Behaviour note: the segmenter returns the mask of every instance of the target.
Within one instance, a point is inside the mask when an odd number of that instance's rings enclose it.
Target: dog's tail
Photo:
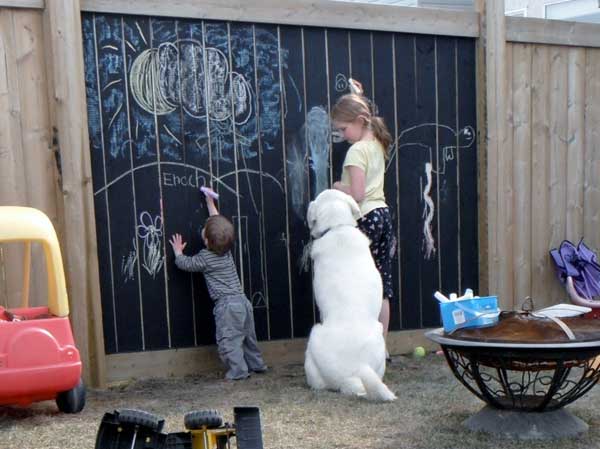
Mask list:
[[[365,388],[368,399],[382,401],[392,401],[396,399],[395,395],[382,381],[375,371],[369,365],[362,365],[358,372],[358,376],[361,380]]]

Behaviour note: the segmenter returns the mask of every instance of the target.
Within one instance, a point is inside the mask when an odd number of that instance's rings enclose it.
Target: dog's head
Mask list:
[[[331,228],[342,225],[349,225],[356,226],[356,221],[361,215],[359,207],[355,200],[350,196],[338,190],[332,189],[322,191],[315,200],[310,202],[307,213],[307,220],[310,231],[313,238],[317,238],[321,236]]]

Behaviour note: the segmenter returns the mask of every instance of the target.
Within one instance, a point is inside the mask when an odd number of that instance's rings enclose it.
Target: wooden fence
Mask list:
[[[486,74],[483,57],[479,59],[479,150],[480,282],[482,292],[499,294],[503,308],[517,307],[525,296],[533,296],[537,306],[565,301],[564,291],[555,278],[548,251],[566,238],[576,241],[583,236],[591,247],[600,249],[600,135],[600,51],[600,26],[510,18],[497,24],[489,13],[461,13],[368,5],[361,6],[338,3],[256,1],[244,10],[234,1],[222,1],[217,5],[200,6],[198,2],[184,1],[166,7],[157,1],[59,0],[13,0],[0,3],[0,204],[27,205],[43,209],[56,225],[64,251],[75,334],[87,369],[85,378],[96,384],[130,375],[143,375],[153,354],[105,356],[98,279],[98,265],[86,112],[80,11],[166,15],[178,17],[218,19],[369,29],[425,34],[433,30],[444,35],[474,37],[486,33],[487,47],[481,41],[479,57],[485,55],[487,67],[501,70],[495,75]],[[22,257],[14,247],[0,246],[0,304],[14,306],[20,302]],[[204,353],[202,348],[182,351],[162,351],[155,374],[183,374],[197,370]],[[283,340],[272,353],[289,361],[288,349],[301,356],[303,345]],[[399,349],[415,343],[418,334],[405,330],[391,337]],[[34,277],[40,267],[39,254],[34,252],[34,275],[31,286],[32,293],[44,293],[44,277]],[[499,102],[492,92],[506,93]],[[506,55],[504,68],[498,55]]]
[[[505,115],[507,131],[501,152],[488,154],[488,233],[490,245],[489,290],[500,293],[505,307],[519,307],[525,297],[532,296],[536,307],[568,301],[564,289],[558,281],[548,252],[566,239],[576,243],[583,238],[590,247],[600,249],[600,67],[600,26],[529,19],[507,18],[506,73],[504,84],[506,102]]]

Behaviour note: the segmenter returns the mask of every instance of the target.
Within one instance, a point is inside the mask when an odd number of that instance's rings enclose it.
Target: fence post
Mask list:
[[[483,215],[487,226],[479,227],[487,241],[486,252],[481,253],[485,259],[487,278],[487,287],[490,294],[498,295],[501,308],[512,309],[513,305],[512,246],[512,180],[507,180],[502,176],[504,172],[503,167],[513,163],[507,153],[507,108],[507,85],[509,77],[506,67],[506,40],[504,0],[478,0],[477,5],[481,20],[481,39],[483,43],[481,54],[485,61],[484,75],[479,76],[484,79],[485,85],[480,92],[485,94],[484,119],[485,135],[485,180],[480,185],[483,189],[480,194],[485,197],[487,204],[483,206]]]
[[[47,62],[53,83],[49,85],[49,97],[61,163],[61,189],[64,214],[63,247],[70,303],[71,319],[76,341],[84,366],[84,381],[95,386],[104,386],[106,378],[105,359],[101,312],[96,238],[89,143],[87,123],[80,0],[52,0],[45,2],[44,19],[45,34],[48,40],[47,51]]]

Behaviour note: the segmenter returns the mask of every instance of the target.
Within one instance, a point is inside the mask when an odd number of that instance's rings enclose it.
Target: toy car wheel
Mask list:
[[[156,432],[160,432],[164,425],[164,419],[156,415],[141,410],[131,409],[120,409],[115,411],[116,419],[123,424],[132,424],[140,426]]]
[[[86,394],[86,390],[82,380],[80,379],[78,384],[70,390],[58,394],[56,398],[56,403],[60,411],[64,413],[78,413],[85,407]]]
[[[217,410],[203,410],[199,411],[192,411],[186,414],[184,418],[184,424],[187,430],[195,430],[200,429],[204,427],[209,428],[216,428],[220,427],[223,423],[223,418]]]

